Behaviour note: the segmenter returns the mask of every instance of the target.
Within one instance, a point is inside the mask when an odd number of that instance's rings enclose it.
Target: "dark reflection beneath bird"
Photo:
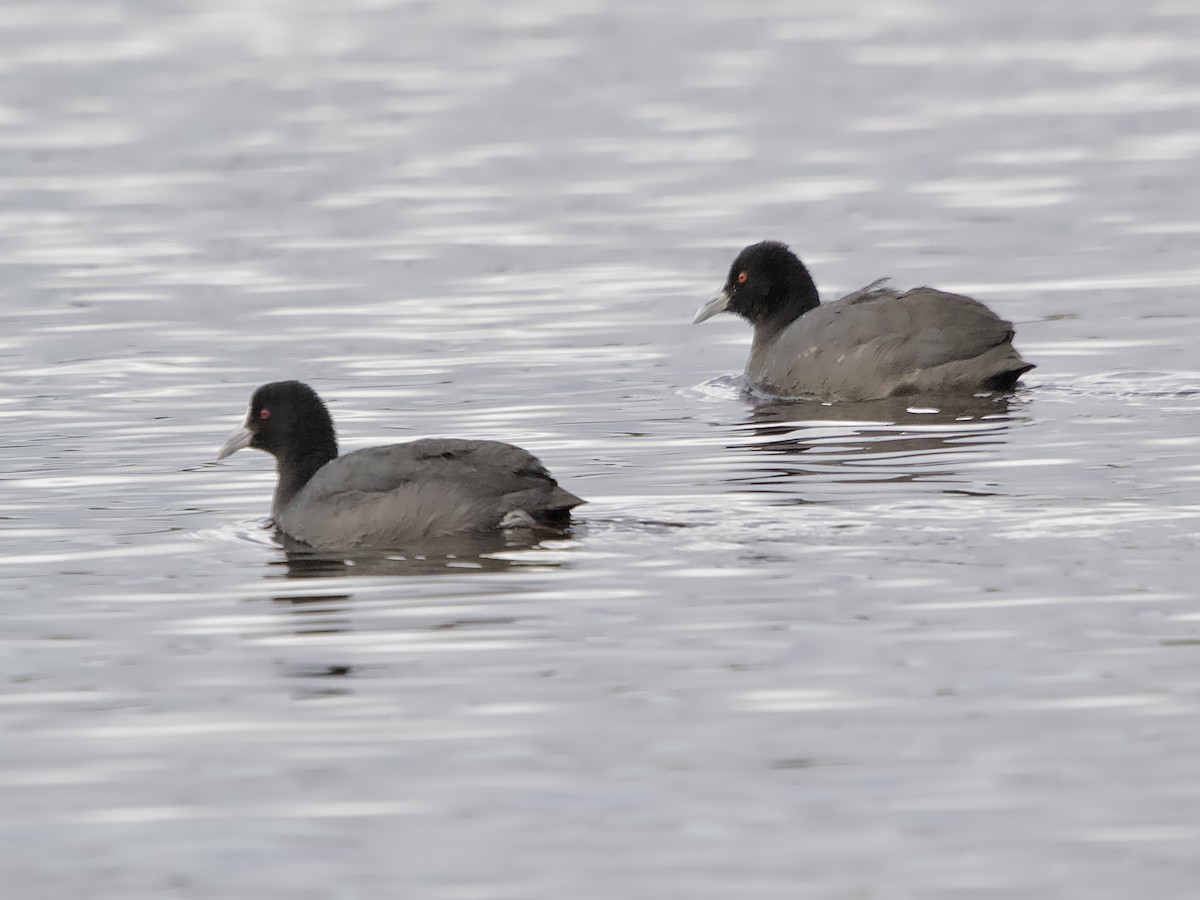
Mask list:
[[[527,529],[508,529],[499,533],[458,535],[421,542],[420,552],[358,551],[352,555],[328,551],[316,551],[284,535],[279,536],[287,552],[282,563],[287,579],[302,579],[372,576],[431,576],[505,572],[517,569],[559,569],[562,564],[542,556],[520,552],[548,546],[573,539],[569,532]]]
[[[771,399],[755,403],[748,416],[748,423],[755,424],[810,422],[875,422],[898,426],[926,426],[990,420],[1004,421],[1014,415],[1021,405],[1014,402],[1011,395],[997,393],[954,397],[924,398],[892,397],[859,402],[852,405],[801,399]]]
[[[734,428],[738,441],[729,445],[731,451],[764,455],[766,463],[727,480],[733,483],[755,485],[770,490],[789,490],[788,484],[796,479],[872,483],[935,481],[950,485],[945,492],[986,496],[993,492],[959,486],[957,471],[967,454],[976,455],[1004,441],[1016,417],[1010,397],[998,394],[944,400],[933,406],[897,398],[846,404],[791,400],[763,403],[753,409],[747,421]]]
[[[494,533],[535,534],[545,529],[560,531],[570,523],[570,510],[584,501],[560,487],[539,460],[525,450],[510,444],[483,440],[429,439],[367,449],[339,456],[335,430],[327,408],[312,388],[295,380],[262,385],[254,394],[244,423],[219,450],[218,460],[248,446],[275,455],[278,478],[272,505],[273,522],[282,534],[311,548],[323,550],[407,549],[451,543],[450,538]]]
[[[969,395],[979,391],[1012,391],[1020,375],[1033,367],[1012,346],[1014,327],[979,301],[924,286],[900,293],[879,281],[829,304],[820,304],[817,288],[803,263],[782,242],[766,241],[746,247],[733,262],[723,289],[697,312],[695,324],[727,310],[749,321],[754,329],[753,342],[745,373],[748,386],[765,395],[855,401],[920,394],[939,395]]]

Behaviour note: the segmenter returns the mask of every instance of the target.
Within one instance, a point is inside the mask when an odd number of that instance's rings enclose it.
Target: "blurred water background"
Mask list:
[[[552,2],[54,0],[0,5],[0,878],[7,898],[495,898],[1053,898],[1191,900],[1200,876],[1199,324],[1200,6],[1173,0],[949,5],[932,0]],[[330,403],[345,449],[430,435],[509,439],[537,453],[568,488],[590,499],[568,539],[452,559],[290,560],[265,531],[274,471],[264,455],[210,461],[260,382],[309,380]],[[768,237],[791,242],[829,297],[882,277],[974,294],[1017,323],[1019,349],[1039,366],[1014,397],[956,404],[756,405],[738,389],[750,331],[732,317],[689,326],[742,244]]]

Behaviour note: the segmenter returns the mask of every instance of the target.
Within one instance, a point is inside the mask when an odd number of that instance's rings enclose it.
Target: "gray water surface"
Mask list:
[[[5,898],[827,898],[1195,898],[1200,877],[1200,365],[1197,361],[1200,215],[1200,8],[1185,2],[684,2],[121,2],[0,5],[0,595],[0,880]],[[567,488],[589,499],[569,536],[532,547],[467,548],[456,558],[289,558],[264,528],[274,476],[269,458],[249,452],[211,462],[257,384],[283,377],[310,381],[330,403],[345,450],[430,435],[509,439],[537,453]],[[882,277],[974,294],[1017,323],[1019,349],[1038,366],[1015,395],[953,404],[757,404],[739,388],[750,332],[732,317],[688,325],[742,244],[767,237],[790,241],[829,297]]]

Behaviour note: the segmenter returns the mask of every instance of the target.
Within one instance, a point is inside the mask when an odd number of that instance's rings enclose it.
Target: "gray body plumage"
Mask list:
[[[781,328],[757,324],[746,372],[747,383],[756,391],[777,396],[857,401],[909,394],[946,394],[1011,388],[1019,374],[1033,367],[1012,347],[1013,327],[981,303],[964,296],[923,286],[901,293],[878,282],[833,302],[817,306]]]
[[[429,439],[356,451],[328,461],[292,497],[281,497],[277,490],[273,510],[276,526],[286,534],[318,549],[396,548],[425,540],[465,533],[492,531],[509,525],[564,520],[568,510],[584,501],[558,486],[540,461],[521,448],[501,442],[453,439]]]

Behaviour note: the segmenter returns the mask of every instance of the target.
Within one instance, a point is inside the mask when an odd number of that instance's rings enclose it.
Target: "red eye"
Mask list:
[[[747,281],[748,276],[747,272],[743,271],[744,272],[739,273],[736,280],[739,284],[743,283]]]
[[[259,416],[260,420],[266,420],[270,418],[270,410],[265,408],[260,411]]]

